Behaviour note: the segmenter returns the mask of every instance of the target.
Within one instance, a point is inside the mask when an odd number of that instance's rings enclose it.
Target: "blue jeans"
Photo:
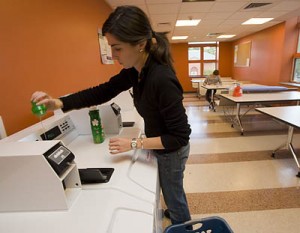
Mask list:
[[[185,166],[186,162],[188,158],[190,149],[190,144],[182,147],[176,151],[168,153],[162,154],[155,153],[158,163],[159,176],[160,184],[164,198],[166,204],[169,211],[172,224],[182,223],[187,221],[191,219],[191,218],[185,193],[183,187],[183,182]]]

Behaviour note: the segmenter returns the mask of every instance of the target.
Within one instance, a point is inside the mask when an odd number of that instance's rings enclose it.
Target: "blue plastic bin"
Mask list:
[[[192,220],[182,224],[175,224],[170,226],[165,229],[164,233],[233,233],[232,229],[230,227],[226,221],[222,218],[218,217],[207,217],[209,218],[205,218],[197,220]],[[189,226],[199,227],[198,228],[193,230],[188,230],[187,227]]]

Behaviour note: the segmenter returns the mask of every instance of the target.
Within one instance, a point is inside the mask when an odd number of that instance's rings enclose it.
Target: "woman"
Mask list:
[[[65,111],[87,107],[104,103],[115,97],[120,93],[132,87],[135,107],[144,120],[146,138],[141,139],[121,138],[111,138],[109,144],[109,149],[112,155],[134,149],[152,149],[157,157],[160,183],[164,197],[172,223],[180,223],[191,220],[185,193],[183,187],[183,174],[189,153],[189,136],[191,132],[182,102],[182,88],[176,77],[170,54],[168,41],[164,33],[157,33],[152,30],[149,20],[143,11],[133,6],[122,6],[116,8],[103,25],[102,32],[106,37],[112,49],[112,56],[125,68],[107,82],[65,97],[55,99],[43,92],[35,92],[32,96],[31,100],[40,104],[45,104],[48,109],[53,110],[60,108]]]

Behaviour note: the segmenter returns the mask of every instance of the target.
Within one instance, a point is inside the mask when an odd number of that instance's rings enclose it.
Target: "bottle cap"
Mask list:
[[[88,109],[91,111],[98,110],[97,106],[92,106]]]

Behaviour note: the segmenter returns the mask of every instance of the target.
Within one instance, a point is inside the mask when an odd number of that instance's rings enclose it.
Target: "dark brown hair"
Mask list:
[[[219,75],[219,70],[214,70],[213,73],[213,75]]]
[[[145,13],[139,8],[135,6],[119,6],[110,14],[108,18],[104,23],[102,29],[102,34],[110,33],[114,36],[119,40],[126,43],[130,43],[131,45],[135,45],[146,40],[147,41],[145,51],[149,53],[161,64],[167,65],[175,72],[173,65],[173,60],[171,55],[170,50],[169,42],[166,36],[167,32],[154,32],[151,26],[149,19]],[[153,37],[156,41],[156,43],[153,43]]]

